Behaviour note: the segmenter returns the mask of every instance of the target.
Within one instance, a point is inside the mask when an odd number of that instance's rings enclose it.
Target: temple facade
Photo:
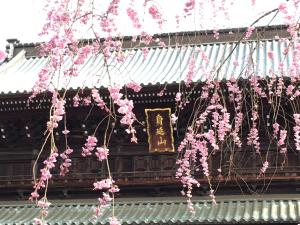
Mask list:
[[[201,82],[205,79],[200,70],[195,75],[196,84],[189,92],[189,100],[182,108],[178,123],[170,128],[162,123],[162,119],[169,120],[169,113],[174,112],[176,104],[175,99],[179,84],[188,69],[188,59],[200,47],[208,57],[208,63],[198,54],[196,58],[197,64],[212,67],[225,63],[216,78],[222,85],[234,75],[242,82],[247,82],[246,78],[240,76],[249,52],[253,51],[256,69],[261,74],[267,74],[268,68],[277,68],[279,61],[267,61],[267,52],[271,49],[275,54],[283,51],[285,43],[272,37],[288,38],[285,27],[276,26],[259,29],[252,39],[245,41],[239,41],[245,29],[234,29],[222,30],[219,41],[214,39],[212,31],[170,34],[165,34],[158,36],[167,43],[169,47],[150,46],[148,59],[143,61],[141,48],[132,46],[129,38],[124,41],[124,51],[132,51],[132,56],[121,65],[117,64],[113,66],[112,71],[119,76],[130,72],[130,78],[143,86],[138,93],[128,90],[127,95],[135,104],[134,112],[139,122],[134,125],[137,132],[138,143],[132,144],[124,126],[117,121],[111,133],[109,161],[112,177],[121,190],[116,197],[115,211],[122,224],[293,224],[297,224],[300,220],[300,154],[292,150],[287,153],[286,158],[281,159],[276,150],[276,146],[263,145],[267,141],[262,140],[262,154],[268,150],[271,164],[263,177],[257,176],[262,166],[253,150],[247,147],[233,155],[243,168],[232,169],[228,163],[230,155],[218,153],[208,162],[212,184],[216,192],[217,205],[213,205],[209,197],[209,185],[203,174],[195,175],[202,185],[194,191],[193,201],[195,209],[194,214],[189,211],[185,197],[181,196],[181,184],[175,177],[178,155],[177,148],[184,136],[193,110],[193,106],[202,90]],[[47,145],[38,162],[36,171],[32,170],[43,141],[51,103],[51,98],[48,93],[38,96],[28,103],[28,98],[38,72],[47,61],[47,57],[38,57],[37,52],[38,43],[24,44],[9,39],[8,50],[10,58],[0,65],[0,225],[31,225],[39,210],[28,199],[33,189],[33,173],[37,173],[43,166],[43,161],[49,152]],[[49,185],[48,198],[52,203],[46,220],[50,225],[67,224],[108,224],[112,206],[107,206],[98,220],[91,218],[100,192],[93,191],[93,182],[107,177],[108,173],[106,165],[98,161],[96,157],[82,157],[80,153],[87,137],[92,134],[99,121],[105,120],[105,112],[94,104],[87,106],[83,103],[75,108],[73,104],[73,97],[80,92],[81,98],[89,98],[91,88],[97,88],[104,101],[109,101],[109,94],[107,90],[108,81],[104,78],[100,86],[94,85],[96,80],[89,80],[83,83],[83,78],[79,76],[70,86],[66,96],[67,125],[70,132],[67,144],[73,148],[71,171],[65,176],[59,176],[59,166],[53,169],[54,176]],[[81,68],[80,75],[101,74],[103,61],[102,56],[91,56]],[[146,114],[158,110],[167,110],[166,117],[156,117],[156,123],[162,131],[153,137],[152,123]],[[58,149],[64,149],[64,136],[61,132],[64,128],[62,123],[54,134]],[[105,130],[105,126],[100,126],[95,135],[101,143]],[[226,57],[227,51],[234,51],[233,58]],[[239,69],[231,65],[234,59],[239,63]],[[221,158],[223,163],[221,173],[219,163]],[[278,160],[285,161],[284,165],[277,164]],[[267,112],[261,117],[268,118]],[[91,40],[85,40],[86,45]],[[168,146],[160,149],[161,145]]]

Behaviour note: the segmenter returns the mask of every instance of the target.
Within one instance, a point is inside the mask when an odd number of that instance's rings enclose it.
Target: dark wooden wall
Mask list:
[[[152,189],[151,193],[159,194],[163,188],[170,188],[163,193],[170,196],[172,188],[178,194],[180,190],[179,181],[175,179],[177,152],[169,153],[149,153],[148,148],[144,108],[159,108],[170,107],[174,110],[174,97],[176,93],[176,87],[171,85],[167,89],[164,96],[160,97],[156,95],[164,86],[158,86],[147,87],[139,94],[130,93],[130,97],[135,103],[135,112],[141,124],[136,124],[138,144],[130,144],[130,137],[126,134],[124,126],[116,123],[111,138],[110,147],[110,168],[116,183],[129,193],[135,194],[139,193],[146,194],[145,189]],[[27,106],[27,95],[20,95],[1,96],[0,113],[0,189],[3,195],[17,193],[23,197],[27,195],[32,189],[32,168],[43,141],[49,107],[48,96],[43,96]],[[297,192],[300,179],[300,156],[294,151],[290,151],[286,158],[281,157],[272,146],[268,154],[270,164],[265,176],[258,177],[259,171],[262,166],[261,161],[251,148],[244,148],[240,151],[236,151],[234,155],[235,165],[229,164],[230,149],[223,148],[223,154],[217,153],[209,160],[211,179],[215,188],[221,191],[223,189],[230,193],[240,193],[241,189],[245,193],[288,191]],[[66,104],[68,129],[71,131],[68,140],[70,147],[74,149],[70,174],[65,177],[60,177],[58,168],[53,169],[54,178],[50,186],[50,192],[56,193],[62,190],[71,192],[75,195],[79,190],[90,192],[94,181],[107,176],[107,169],[105,164],[97,161],[95,156],[86,158],[80,156],[81,149],[88,135],[92,134],[99,121],[103,120],[104,114],[101,110],[94,106],[74,108],[71,101],[72,97],[72,92]],[[192,109],[191,105],[187,105],[182,111],[180,120],[174,131],[175,147],[182,140]],[[65,149],[64,142],[63,127],[61,124],[54,136],[60,152]],[[207,181],[200,172],[194,174],[203,184],[198,195],[207,194]],[[104,126],[100,126],[96,134],[100,146],[103,141]],[[49,152],[49,145],[47,145],[38,163],[40,169],[43,161]],[[262,142],[262,157],[267,147],[267,140]],[[220,166],[221,159],[221,174],[217,170]],[[4,197],[0,193],[0,198]]]

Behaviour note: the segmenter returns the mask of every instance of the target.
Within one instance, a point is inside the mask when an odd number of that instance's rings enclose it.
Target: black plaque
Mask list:
[[[171,116],[171,109],[169,108],[158,108],[154,109],[145,109],[147,124],[148,141],[149,145],[149,151],[152,152],[174,152],[174,146],[173,131],[170,118]]]

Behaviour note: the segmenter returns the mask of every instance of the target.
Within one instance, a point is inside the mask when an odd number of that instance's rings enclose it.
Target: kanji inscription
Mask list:
[[[152,152],[162,152],[169,151],[173,152],[174,148],[173,131],[170,118],[171,114],[171,109],[169,108],[161,109],[163,108],[159,108],[157,109],[145,109],[146,116],[147,122],[147,131],[148,135],[149,151]]]

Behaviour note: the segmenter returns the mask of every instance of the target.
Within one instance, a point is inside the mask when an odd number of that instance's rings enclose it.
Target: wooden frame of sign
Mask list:
[[[150,152],[174,152],[174,147],[173,128],[171,122],[171,109],[169,108],[157,108],[153,109],[145,109],[147,128],[148,139],[149,149]]]

